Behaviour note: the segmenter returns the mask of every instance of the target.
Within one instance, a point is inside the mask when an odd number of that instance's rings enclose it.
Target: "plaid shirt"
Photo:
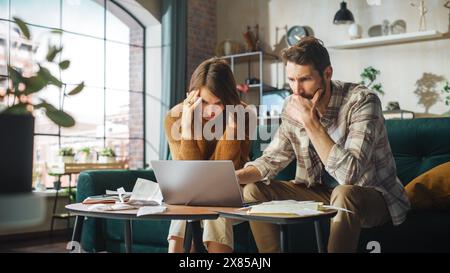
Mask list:
[[[293,183],[305,183],[309,187],[316,184],[323,184],[322,177],[324,168],[340,185],[355,185],[374,188],[383,194],[394,225],[399,225],[405,220],[410,205],[402,184],[396,176],[396,167],[389,143],[382,113],[381,103],[377,95],[371,92],[364,86],[355,84],[332,81],[332,91],[331,98],[325,113],[320,119],[321,124],[326,128],[329,135],[336,144],[331,148],[327,163],[323,164],[312,144],[303,126],[282,112],[282,123],[261,157],[252,162],[248,162],[245,166],[251,165],[256,167],[263,177],[270,179],[274,177],[290,163],[293,159],[297,159],[296,174]]]

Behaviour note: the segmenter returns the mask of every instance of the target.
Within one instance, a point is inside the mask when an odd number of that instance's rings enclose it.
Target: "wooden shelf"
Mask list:
[[[342,43],[329,46],[329,48],[334,49],[351,49],[369,47],[386,45],[393,44],[397,44],[420,41],[429,40],[441,39],[446,37],[448,33],[442,33],[435,30],[430,30],[428,31],[415,32],[383,36],[366,38],[348,41]]]
[[[238,64],[259,61],[259,58],[262,58],[263,61],[276,61],[278,60],[278,56],[274,55],[276,54],[260,51],[256,51],[254,52],[248,52],[231,55],[226,55],[219,57],[224,59],[234,63],[234,64]]]

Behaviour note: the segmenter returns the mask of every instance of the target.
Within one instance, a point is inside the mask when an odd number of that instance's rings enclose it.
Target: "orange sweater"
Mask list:
[[[180,104],[172,108],[166,116],[165,119],[165,130],[168,141],[171,154],[174,160],[232,160],[235,168],[240,170],[249,159],[250,143],[248,135],[247,134],[245,140],[226,140],[226,134],[222,132],[222,137],[219,139],[210,140],[210,141],[204,139],[198,140],[181,140],[175,139],[172,135],[172,126],[181,119],[181,115],[178,117],[171,116],[171,111],[183,106]],[[246,122],[246,128],[248,128],[248,122]],[[177,127],[181,130],[181,126]]]

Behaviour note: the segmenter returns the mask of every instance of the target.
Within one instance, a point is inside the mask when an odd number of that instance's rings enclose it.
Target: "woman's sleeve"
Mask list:
[[[165,119],[165,129],[166,135],[169,145],[170,152],[174,160],[200,160],[204,159],[204,155],[202,155],[196,140],[181,140],[181,118],[176,118],[172,117],[169,112]]]

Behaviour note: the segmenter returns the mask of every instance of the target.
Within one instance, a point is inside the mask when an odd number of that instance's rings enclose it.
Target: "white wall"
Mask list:
[[[450,80],[450,39],[431,41],[349,50],[330,50],[330,55],[334,71],[334,79],[349,81],[360,81],[360,75],[363,69],[368,66],[373,66],[382,71],[379,79],[383,86],[386,94],[382,99],[384,107],[389,101],[399,101],[402,108],[418,112],[424,112],[424,107],[418,104],[419,99],[414,93],[416,81],[426,72],[444,76]],[[273,50],[276,43],[275,38],[275,28],[280,27],[298,25],[308,25],[315,31],[315,36],[323,40],[326,46],[349,40],[347,33],[348,25],[332,25],[333,18],[339,7],[340,0],[218,0],[217,6],[218,34],[218,43],[226,38],[243,42],[242,34],[246,29],[246,25],[260,24],[260,36],[268,49]],[[367,31],[370,26],[381,24],[385,18],[391,22],[401,18],[407,22],[407,32],[413,32],[418,30],[419,21],[418,10],[409,5],[409,0],[382,0],[381,6],[369,6],[365,0],[347,0],[348,8],[353,12],[355,19],[363,28],[364,37],[368,36]],[[447,0],[426,0],[429,11],[426,17],[428,30],[437,30],[443,32],[447,32],[449,28],[449,10],[443,7]],[[450,110],[442,100],[430,108],[430,113],[441,114]],[[265,67],[266,72],[265,77],[270,77],[270,84],[275,85],[275,67]],[[279,41],[284,39],[284,29],[279,34]],[[283,41],[282,47],[286,46]]]

